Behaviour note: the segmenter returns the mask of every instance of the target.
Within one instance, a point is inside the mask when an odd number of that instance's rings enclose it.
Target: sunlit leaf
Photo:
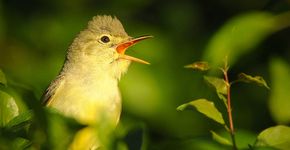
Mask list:
[[[286,62],[279,59],[274,59],[271,63],[270,69],[272,85],[270,98],[269,103],[269,107],[274,120],[278,123],[283,124],[285,124],[290,123],[290,110],[289,112],[290,104],[290,96],[289,92],[290,88],[290,81],[289,83],[290,75],[290,65],[286,63]]]
[[[199,61],[201,62],[195,62],[191,64],[185,66],[185,68],[190,68],[195,70],[206,71],[210,69],[210,68],[207,62],[203,61]]]
[[[31,111],[25,111],[27,112],[23,112],[19,114],[19,115],[15,117],[10,121],[8,123],[6,126],[7,126],[7,128],[14,130],[18,130],[30,124],[32,120],[32,115],[33,115]]]
[[[196,110],[210,118],[219,123],[223,125],[225,124],[224,120],[221,113],[219,111],[215,106],[214,103],[205,99],[200,99],[192,101],[191,102],[181,105],[176,109],[181,111],[191,106],[195,108],[196,108]]]
[[[212,138],[219,143],[224,145],[228,145],[231,146],[232,144],[229,140],[219,135],[215,132],[214,131],[210,131],[212,135]]]
[[[214,65],[219,66],[223,64],[223,60],[225,56],[228,56],[230,65],[234,64],[241,56],[251,51],[262,41],[268,36],[274,32],[285,27],[289,26],[290,19],[289,15],[280,15],[276,16],[269,13],[263,12],[253,12],[234,17],[230,20],[219,29],[209,42],[204,54],[204,59]]]
[[[226,107],[227,108],[228,108],[227,101],[227,97],[226,99],[225,95],[222,94],[217,92],[217,94],[219,98],[220,99],[221,99]]]
[[[17,105],[13,97],[6,93],[2,91],[0,91],[0,125],[1,127],[5,127],[7,123],[19,114],[18,106]]]
[[[238,76],[238,81],[244,82],[247,83],[254,83],[260,86],[263,86],[267,88],[268,89],[270,89],[266,82],[263,78],[264,77],[258,76],[254,76],[248,75],[244,73],[240,73]]]
[[[227,83],[225,82],[226,81],[220,78],[207,76],[204,76],[204,79],[213,86],[214,86],[217,92],[222,94],[227,95]]]
[[[263,131],[258,135],[257,140],[255,145],[258,146],[269,146],[275,148],[284,150],[288,150],[290,147],[290,127],[285,126],[281,125],[279,125],[277,126],[268,128]]]
[[[7,81],[5,75],[0,68],[0,84],[2,84],[6,86],[7,86]]]

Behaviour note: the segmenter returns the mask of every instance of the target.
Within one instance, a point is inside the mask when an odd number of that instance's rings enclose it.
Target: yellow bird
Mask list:
[[[80,130],[75,136],[73,141],[70,145],[68,149],[77,150],[96,149],[103,146],[99,139],[96,127],[102,126],[105,123],[114,127],[118,124],[121,111],[121,98],[118,86],[118,82],[122,74],[126,73],[131,61],[147,64],[150,64],[146,61],[124,54],[127,48],[142,40],[152,37],[153,36],[142,36],[137,38],[133,38],[127,35],[121,23],[116,17],[106,16],[95,16],[88,24],[87,28],[80,32],[74,40],[67,52],[66,60],[60,73],[54,81],[50,85],[46,91],[43,101],[45,106],[54,108],[61,113],[66,116],[74,118],[81,123],[89,126],[84,129]]]

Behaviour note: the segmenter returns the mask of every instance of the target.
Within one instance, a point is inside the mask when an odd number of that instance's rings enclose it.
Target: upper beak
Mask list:
[[[125,55],[125,52],[127,48],[145,39],[151,38],[154,36],[150,36],[146,35],[147,36],[142,36],[128,40],[128,41],[121,43],[118,45],[117,44],[116,50],[120,55],[119,54],[119,59],[124,59],[133,61],[145,64],[150,64],[149,62],[142,60],[138,58],[133,57],[128,55]]]

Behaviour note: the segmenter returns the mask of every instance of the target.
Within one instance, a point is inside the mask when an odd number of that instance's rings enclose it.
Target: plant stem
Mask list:
[[[237,144],[236,146],[235,136],[234,125],[232,116],[231,101],[231,85],[229,81],[228,74],[228,70],[227,61],[225,62],[225,66],[222,70],[224,75],[224,77],[227,87],[227,105],[228,105],[227,109],[229,122],[230,128],[230,133],[232,141],[233,146],[233,150],[237,150]]]

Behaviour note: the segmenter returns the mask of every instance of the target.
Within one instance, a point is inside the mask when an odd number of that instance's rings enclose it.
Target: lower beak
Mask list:
[[[138,58],[133,57],[128,55],[125,55],[125,50],[126,52],[127,48],[145,39],[151,38],[154,36],[143,36],[135,38],[134,38],[122,43],[118,45],[117,44],[116,51],[120,54],[119,59],[124,59],[133,61],[145,64],[150,64],[149,62],[142,60]]]

